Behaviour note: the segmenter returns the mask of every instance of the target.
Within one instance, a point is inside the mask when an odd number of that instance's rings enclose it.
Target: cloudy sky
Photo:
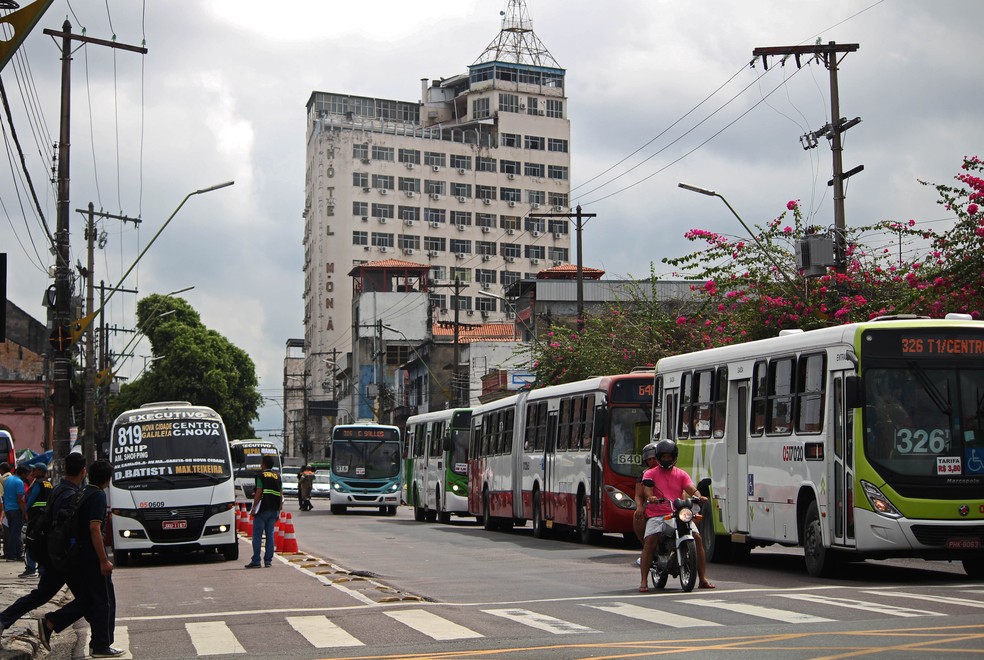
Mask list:
[[[235,186],[190,198],[122,285],[146,295],[196,287],[182,295],[200,312],[204,322],[253,356],[264,396],[279,398],[285,341],[302,335],[302,294],[305,104],[313,90],[418,101],[421,80],[463,74],[498,33],[505,0],[370,0],[363,2],[216,0],[183,1],[56,0],[2,76],[18,135],[49,226],[55,226],[55,195],[49,182],[51,146],[59,137],[59,46],[41,30],[59,29],[66,18],[87,36],[147,47],[147,56],[92,45],[75,51],[72,70],[71,209],[86,207],[143,220],[139,227],[108,219],[105,247],[96,252],[96,278],[115,285],[187,193],[232,179]],[[806,152],[798,138],[830,121],[829,77],[818,64],[748,67],[756,47],[836,42],[860,44],[839,66],[841,116],[863,120],[845,136],[844,169],[865,165],[847,186],[846,218],[849,225],[911,218],[939,229],[952,219],[920,181],[950,182],[965,155],[984,154],[984,94],[978,56],[984,4],[978,0],[741,0],[526,0],[536,33],[566,72],[572,139],[572,200],[598,216],[586,225],[585,265],[605,269],[610,277],[647,277],[651,264],[668,278],[675,274],[659,261],[693,249],[681,236],[692,226],[738,235],[742,229],[720,201],[678,189],[681,180],[723,193],[748,224],[765,224],[796,198],[822,227],[833,224],[828,143]],[[37,214],[30,210],[6,117],[2,122],[7,158],[0,172],[0,252],[8,253],[8,297],[36,318],[45,319],[40,303],[51,261]],[[109,303],[111,323],[132,328],[136,296],[120,293]],[[255,424],[263,437],[281,427],[282,410],[270,401]],[[86,260],[81,215],[72,213],[72,261]],[[151,350],[144,340],[120,373],[135,377]],[[128,338],[119,334],[113,347],[120,351]]]

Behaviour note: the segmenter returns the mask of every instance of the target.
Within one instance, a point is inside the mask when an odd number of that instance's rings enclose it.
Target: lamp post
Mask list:
[[[756,243],[778,272],[791,287],[794,294],[799,297],[796,293],[796,285],[770,253],[759,240],[723,195],[715,191],[695,186],[681,182],[677,186],[683,189],[705,195],[720,198],[746,231]]]

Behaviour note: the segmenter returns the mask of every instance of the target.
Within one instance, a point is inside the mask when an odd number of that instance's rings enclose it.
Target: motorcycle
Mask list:
[[[697,584],[697,556],[696,543],[692,533],[690,523],[698,524],[701,520],[699,499],[679,498],[672,501],[672,513],[665,516],[665,520],[673,520],[674,534],[664,533],[653,553],[652,563],[650,567],[650,578],[654,588],[661,589],[665,586],[670,576],[678,577],[684,592],[691,592]],[[646,478],[642,483],[652,488],[653,482]],[[668,501],[663,498],[652,500],[655,504]]]

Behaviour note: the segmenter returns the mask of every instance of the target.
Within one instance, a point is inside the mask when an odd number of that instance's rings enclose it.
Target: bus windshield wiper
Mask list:
[[[929,377],[925,370],[914,361],[911,361],[907,364],[916,376],[920,383],[940,412],[948,416],[952,416],[952,407],[949,401],[949,391],[945,398]]]

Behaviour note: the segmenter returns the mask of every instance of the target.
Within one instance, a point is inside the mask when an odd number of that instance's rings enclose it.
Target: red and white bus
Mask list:
[[[534,536],[543,537],[556,525],[573,527],[582,541],[587,543],[604,533],[633,534],[634,490],[639,471],[642,446],[650,441],[653,388],[653,371],[601,377],[523,392],[473,409],[468,466],[469,512],[483,520],[486,530],[507,529],[532,519]]]

